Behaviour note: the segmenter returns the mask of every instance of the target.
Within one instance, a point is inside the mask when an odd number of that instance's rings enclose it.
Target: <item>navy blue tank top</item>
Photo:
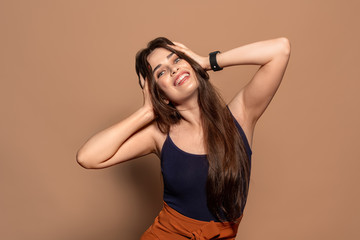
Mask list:
[[[172,208],[184,215],[191,218],[203,221],[220,221],[210,211],[207,206],[206,184],[208,172],[208,162],[205,155],[192,154],[184,151],[177,147],[168,134],[161,151],[161,167],[164,185],[164,193],[163,197],[165,202]],[[247,153],[249,157],[249,162],[251,167],[251,156],[252,152],[243,129],[241,127],[234,117],[233,118],[236,126],[244,142]]]

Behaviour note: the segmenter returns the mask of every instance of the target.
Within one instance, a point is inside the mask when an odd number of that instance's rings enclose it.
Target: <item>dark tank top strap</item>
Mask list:
[[[169,140],[169,134],[168,132],[165,140],[162,146],[160,154],[160,159],[164,158],[163,157],[164,149],[165,151],[168,147],[169,142],[170,138]]]
[[[232,113],[227,104],[226,106],[230,113],[233,118],[235,124],[238,129],[241,136],[244,142],[246,150],[249,156],[249,158],[251,158],[250,156],[252,155],[252,151],[249,143],[245,133],[242,128],[241,126]]]

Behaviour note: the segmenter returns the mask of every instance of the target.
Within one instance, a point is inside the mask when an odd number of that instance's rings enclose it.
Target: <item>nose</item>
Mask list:
[[[175,65],[173,67],[172,65],[171,71],[172,75],[176,74],[179,69],[179,67]]]

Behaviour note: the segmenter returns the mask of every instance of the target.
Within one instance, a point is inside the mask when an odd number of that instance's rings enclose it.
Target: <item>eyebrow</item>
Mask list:
[[[154,74],[156,70],[160,67],[161,67],[161,64],[158,65],[154,68],[153,73]],[[167,59],[171,58],[172,55],[174,55],[174,52],[171,52],[167,57]]]

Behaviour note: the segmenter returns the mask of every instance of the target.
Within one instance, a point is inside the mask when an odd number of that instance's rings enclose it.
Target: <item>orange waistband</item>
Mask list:
[[[147,231],[154,235],[159,239],[164,239],[181,240],[186,239],[197,240],[220,239],[235,239],[239,223],[240,223],[242,216],[238,219],[237,223],[227,222],[202,221],[190,218],[183,215],[170,207],[164,202],[164,206],[155,220],[152,226]],[[141,238],[144,239],[152,239],[150,238]]]

